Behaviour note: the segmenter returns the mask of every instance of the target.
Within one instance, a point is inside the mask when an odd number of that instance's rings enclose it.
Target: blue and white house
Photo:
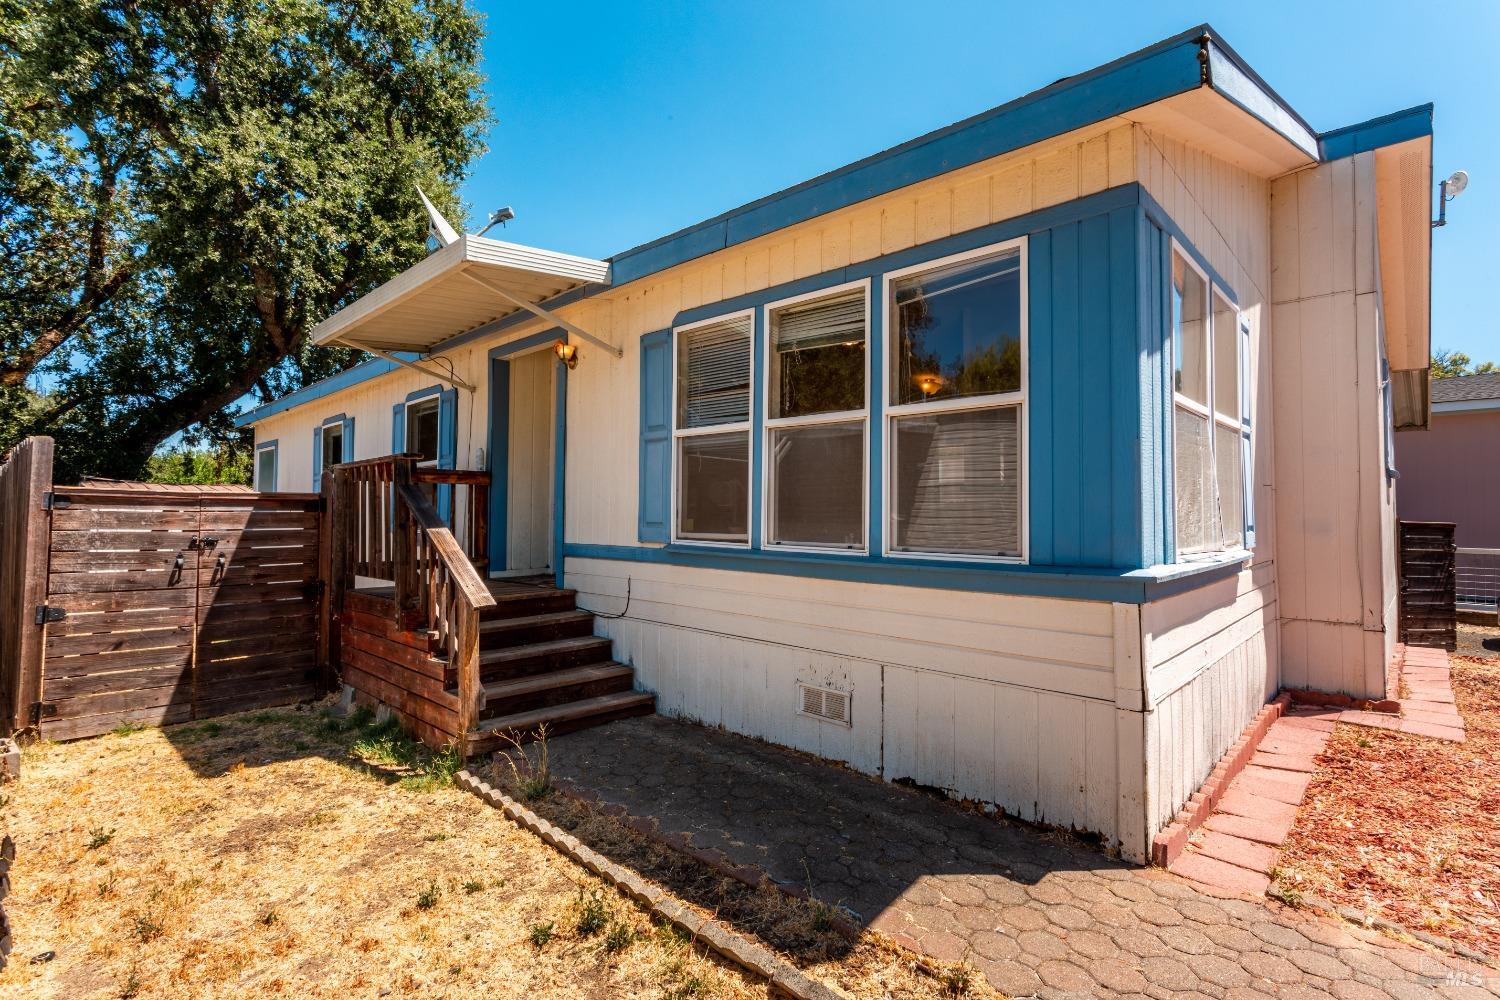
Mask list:
[[[1206,25],[604,261],[462,235],[321,323],[314,340],[369,350],[371,361],[241,416],[255,430],[259,489],[308,491],[327,464],[406,450],[440,466],[491,471],[490,573],[554,574],[590,611],[661,710],[819,754],[890,780],[908,778],[1033,819],[1095,832],[1137,861],[1263,704],[1285,686],[1381,697],[1396,631],[1391,428],[1427,422],[1432,107],[1319,133]]]

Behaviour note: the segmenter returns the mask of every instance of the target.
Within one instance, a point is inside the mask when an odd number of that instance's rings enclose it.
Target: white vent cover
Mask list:
[[[849,693],[798,683],[798,690],[800,705],[800,714],[852,727],[851,709],[851,697]]]

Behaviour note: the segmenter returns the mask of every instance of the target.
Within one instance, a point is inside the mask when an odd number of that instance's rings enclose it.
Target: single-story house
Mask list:
[[[259,489],[309,491],[329,464],[405,451],[439,467],[490,471],[489,574],[552,574],[576,595],[659,710],[812,752],[890,780],[909,779],[1031,819],[1091,831],[1138,860],[1259,710],[1283,686],[1381,697],[1397,631],[1392,427],[1427,423],[1432,106],[1329,131],[1316,131],[1207,25],[602,261],[463,234],[318,325],[314,342],[367,349],[372,360],[240,416],[254,431]]]
[[[1500,371],[1434,380],[1431,384],[1431,423],[1423,432],[1397,434],[1396,462],[1400,475],[1398,513],[1402,520],[1453,523],[1457,555],[1458,598],[1460,605],[1494,612],[1500,603],[1500,512],[1494,499],[1500,495]]]

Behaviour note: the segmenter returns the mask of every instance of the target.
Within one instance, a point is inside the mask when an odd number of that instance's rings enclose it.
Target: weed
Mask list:
[[[309,827],[317,827],[327,825],[332,823],[336,820],[333,812],[326,810],[321,810],[314,813],[307,819],[306,824]]]
[[[144,723],[136,722],[124,722],[111,731],[113,735],[120,737],[126,737],[145,730],[147,727]]]
[[[110,843],[116,831],[112,828],[107,831],[101,826],[91,828],[87,849],[94,850],[102,847]]]
[[[1267,894],[1273,898],[1294,909],[1301,908],[1304,904],[1303,895],[1300,888],[1290,884],[1277,882],[1267,890]]]
[[[538,949],[542,948],[552,940],[555,929],[555,923],[551,921],[535,923],[529,930],[529,939],[531,944]]]
[[[967,995],[974,981],[975,968],[965,960],[959,963],[949,966],[943,973],[941,979],[944,993],[949,996],[962,996]]]
[[[433,833],[425,835],[422,839],[426,842],[439,842],[446,841],[450,836],[448,833]]]
[[[514,751],[526,766],[524,775],[510,750],[497,754],[493,767],[495,780],[498,785],[499,769],[499,758],[503,757],[509,766],[515,787],[527,801],[537,801],[543,798],[551,791],[552,785],[550,771],[547,724],[543,723],[539,726],[532,746],[536,748],[535,758],[517,738],[508,733],[502,734],[504,739],[512,745]]]
[[[142,985],[136,970],[132,968],[127,977],[120,994],[121,1000],[131,1000],[139,994]]]
[[[416,904],[419,910],[429,910],[435,907],[441,895],[441,891],[434,880],[417,898]]]
[[[610,913],[599,890],[586,890],[581,886],[578,895],[574,901],[573,907],[575,914],[575,931],[582,937],[590,937],[602,930],[610,921]]]
[[[106,879],[100,881],[97,887],[99,899],[109,898],[114,893],[116,882],[116,875],[112,870],[108,875]]]
[[[811,900],[812,916],[811,926],[815,931],[824,932],[831,930],[833,926],[833,912],[831,907],[819,900]]]
[[[293,749],[299,752],[305,752],[311,748],[311,744],[302,740],[298,740],[293,743]]]
[[[256,921],[265,927],[270,927],[277,923],[280,918],[274,906],[258,917]]]
[[[164,930],[163,926],[148,916],[136,916],[133,921],[133,934],[143,943],[147,943],[161,936]]]
[[[462,889],[465,894],[472,895],[482,891],[483,885],[480,881],[470,880],[462,883]]]
[[[617,921],[612,923],[604,941],[604,950],[611,954],[619,953],[629,947],[635,939],[635,931],[628,925]]]

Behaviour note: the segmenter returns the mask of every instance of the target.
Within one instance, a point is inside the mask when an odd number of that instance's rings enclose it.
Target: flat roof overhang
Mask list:
[[[607,285],[610,281],[610,263],[465,234],[316,325],[309,338],[317,346],[348,346],[387,356],[406,351],[424,355],[441,343],[523,311],[537,311],[545,301],[585,285]]]

